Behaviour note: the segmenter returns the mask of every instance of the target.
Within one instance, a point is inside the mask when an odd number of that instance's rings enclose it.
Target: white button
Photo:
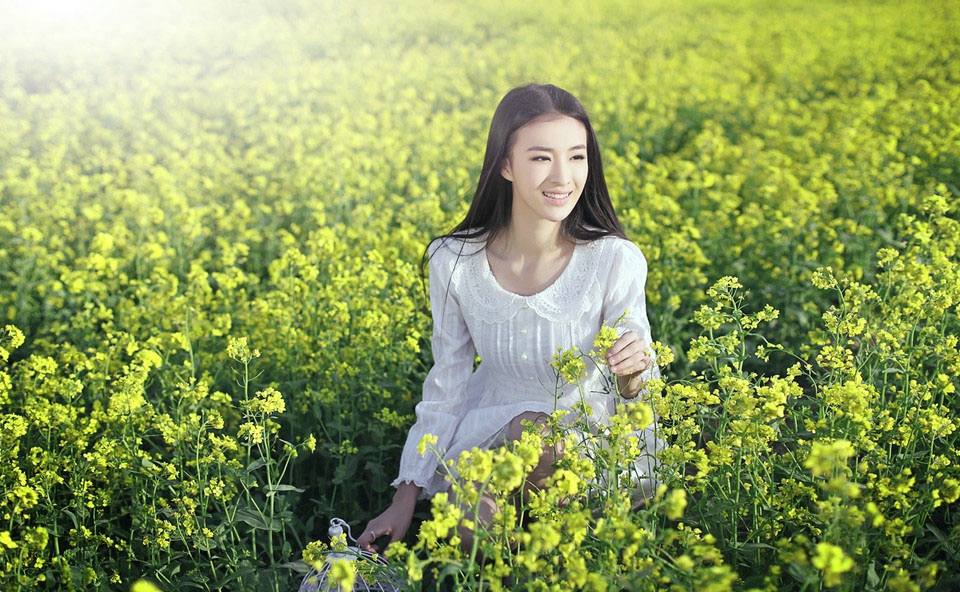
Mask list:
[[[525,304],[520,307],[524,310],[530,309],[529,308],[529,306]]]
[[[528,376],[527,379],[531,381],[535,379],[535,376]]]
[[[522,335],[526,335],[528,333],[527,329],[522,329],[521,332]]]
[[[528,357],[526,353],[524,353],[521,355],[521,359],[523,360],[526,360]]]

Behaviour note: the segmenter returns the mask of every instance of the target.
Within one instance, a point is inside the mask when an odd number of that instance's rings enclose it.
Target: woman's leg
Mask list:
[[[551,475],[558,460],[562,459],[563,451],[562,443],[555,445],[544,443],[538,463],[527,477],[523,492],[523,503],[527,502],[531,493],[543,488]],[[520,440],[527,423],[532,423],[545,438],[549,433],[548,415],[541,412],[524,412],[514,418],[505,429],[504,443]],[[474,515],[474,508],[463,507],[464,519],[474,521],[478,528],[487,528],[499,512],[496,502],[492,496],[484,493],[480,496],[477,515]],[[473,547],[473,530],[465,528],[462,524],[457,528],[461,539],[461,547],[466,553]]]
[[[524,488],[524,502],[528,501],[529,493],[544,488],[547,481],[553,473],[557,462],[562,458],[564,451],[562,441],[556,444],[544,443],[538,463],[527,477],[527,481]],[[510,422],[507,432],[507,441],[518,441],[521,437],[525,428],[525,423],[532,423],[545,439],[551,431],[548,425],[549,416],[541,412],[526,412],[517,416]]]

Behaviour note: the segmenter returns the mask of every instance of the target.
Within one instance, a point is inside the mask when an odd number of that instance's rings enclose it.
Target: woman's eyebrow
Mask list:
[[[542,146],[532,146],[527,149],[527,151],[536,151],[553,152],[554,149]],[[568,150],[586,150],[586,144],[579,144],[572,147]]]

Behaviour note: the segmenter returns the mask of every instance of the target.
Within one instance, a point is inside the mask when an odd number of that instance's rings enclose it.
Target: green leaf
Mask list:
[[[335,484],[341,484],[352,478],[356,473],[359,459],[355,456],[351,456],[346,459],[346,461],[337,466],[334,473],[333,482]]]
[[[205,552],[209,552],[211,550],[219,547],[217,541],[213,538],[209,538],[202,536],[195,536],[194,539],[194,546],[198,549]]]
[[[274,495],[279,492],[285,492],[292,491],[296,492],[301,493],[305,491],[305,489],[299,488],[291,485],[280,484],[276,485],[269,485],[264,488],[267,496]]]
[[[251,462],[246,468],[246,472],[251,473],[267,465],[265,461],[261,459],[258,459]]]
[[[236,514],[236,519],[247,524],[255,529],[279,532],[281,528],[280,524],[275,519],[271,519],[269,523],[265,520],[265,516],[250,511],[245,509],[239,509]]]

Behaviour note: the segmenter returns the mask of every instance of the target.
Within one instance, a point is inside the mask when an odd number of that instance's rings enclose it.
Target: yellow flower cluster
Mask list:
[[[570,349],[564,350],[559,347],[557,353],[553,355],[552,365],[564,382],[571,384],[576,384],[587,376],[586,364],[581,353],[575,349]]]

